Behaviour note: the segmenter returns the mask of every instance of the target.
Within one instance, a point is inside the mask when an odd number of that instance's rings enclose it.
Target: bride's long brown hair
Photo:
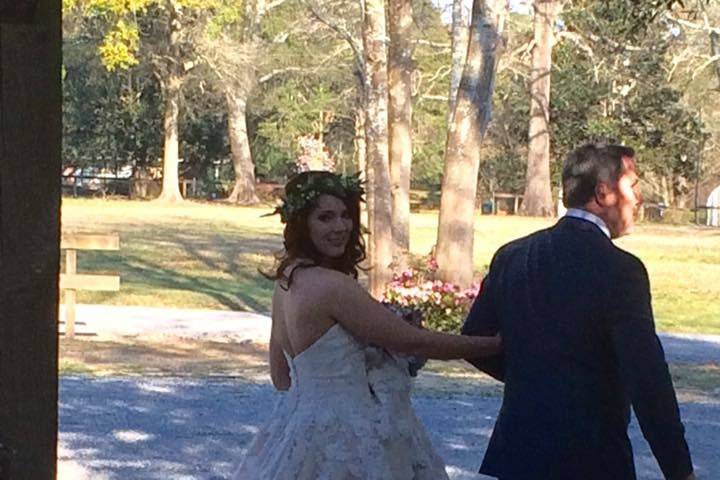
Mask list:
[[[366,250],[360,220],[360,204],[362,200],[362,191],[358,192],[340,188],[334,183],[334,188],[325,190],[317,179],[327,178],[333,180],[341,176],[325,171],[308,171],[297,174],[289,180],[285,187],[286,198],[290,192],[297,190],[309,182],[320,185],[316,191],[320,194],[325,194],[337,197],[345,204],[353,224],[351,233],[343,255],[336,258],[327,259],[319,252],[311,239],[308,224],[308,218],[317,205],[317,197],[300,208],[291,211],[286,220],[286,224],[283,232],[284,248],[275,254],[276,263],[273,274],[261,273],[267,278],[274,281],[279,279],[281,288],[289,289],[296,269],[321,265],[358,278],[358,271],[362,269],[359,265],[366,257]],[[306,259],[310,262],[296,262],[300,259]],[[296,263],[296,265],[288,271],[288,267]]]

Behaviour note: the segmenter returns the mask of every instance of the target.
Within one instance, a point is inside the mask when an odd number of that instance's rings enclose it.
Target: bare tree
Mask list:
[[[242,17],[237,21],[225,26],[222,33],[211,36],[207,33],[203,40],[201,48],[204,59],[212,71],[217,82],[225,97],[228,114],[228,135],[235,179],[233,189],[228,198],[229,202],[247,205],[259,202],[256,191],[255,166],[250,147],[247,126],[247,105],[249,98],[257,84],[264,79],[257,79],[257,70],[266,49],[260,37],[260,23],[263,16],[270,10],[283,4],[285,0],[278,0],[269,5],[263,0],[250,0],[243,3]],[[265,82],[285,70],[281,72],[274,72],[264,77]]]
[[[532,51],[532,66],[530,74],[530,113],[528,155],[525,190],[521,210],[523,214],[531,216],[552,216],[554,212],[551,188],[550,167],[550,97],[552,58],[552,50],[554,42],[553,32],[558,13],[562,5],[559,0],[534,0],[534,39]]]
[[[390,38],[388,63],[389,89],[389,132],[390,148],[389,155],[391,182],[392,210],[392,235],[394,250],[394,267],[404,268],[407,262],[407,256],[409,249],[410,187],[412,156],[412,74],[414,67],[412,56],[413,51],[411,33],[412,21],[412,0],[390,0],[389,9],[389,30]]]
[[[372,191],[373,201],[370,226],[372,249],[372,261],[370,273],[370,289],[372,294],[378,298],[391,278],[391,266],[393,259],[392,231],[388,226],[392,225],[392,207],[390,187],[388,136],[388,88],[386,40],[386,25],[385,6],[383,0],[366,0],[364,6],[363,39],[365,68],[368,87],[366,97],[366,119],[365,124],[368,179],[369,187]]]
[[[470,285],[473,277],[473,243],[475,202],[480,153],[484,136],[491,117],[492,97],[497,63],[503,43],[502,34],[508,6],[506,0],[474,0],[471,20],[469,45],[453,118],[448,130],[440,209],[437,246],[438,275],[444,280],[464,286]]]

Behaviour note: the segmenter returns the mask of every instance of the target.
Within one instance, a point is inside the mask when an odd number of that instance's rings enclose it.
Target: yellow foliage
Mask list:
[[[148,6],[159,2],[159,0],[62,0],[65,1],[76,3],[80,2],[87,9],[94,10],[105,13],[112,13],[116,15],[123,15],[129,13],[135,13],[144,12]]]
[[[115,28],[108,33],[99,49],[100,56],[103,64],[109,71],[113,71],[117,69],[127,69],[138,64],[138,60],[136,56],[139,46],[139,33],[136,24],[129,24],[122,20],[116,24]]]
[[[78,1],[76,0],[62,0],[62,12],[65,13],[69,12],[71,10],[77,5]]]

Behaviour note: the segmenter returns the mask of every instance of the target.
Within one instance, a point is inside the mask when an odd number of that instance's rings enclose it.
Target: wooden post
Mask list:
[[[0,0],[0,310],[0,441],[10,458],[2,458],[2,480],[50,480],[56,477],[57,447],[58,338],[57,334],[61,171],[61,0]]]
[[[99,235],[87,234],[64,233],[61,237],[61,249],[65,251],[65,273],[60,275],[60,287],[64,297],[65,319],[65,337],[71,339],[75,337],[77,290],[110,291],[118,291],[120,287],[120,279],[117,275],[77,274],[77,258],[78,250],[94,250],[117,251],[120,247],[118,234]]]
[[[77,291],[74,289],[64,289],[63,291],[65,310],[65,336],[69,339],[73,339],[75,335],[76,307],[76,301]],[[65,273],[69,275],[73,275],[77,273],[77,251],[73,249],[68,249],[65,253]]]

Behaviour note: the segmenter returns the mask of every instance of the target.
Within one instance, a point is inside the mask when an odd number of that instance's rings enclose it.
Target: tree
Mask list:
[[[389,93],[389,134],[390,148],[389,152],[392,204],[392,231],[394,263],[396,268],[404,266],[409,249],[410,194],[410,184],[413,146],[412,141],[412,90],[411,79],[413,70],[411,29],[413,21],[411,0],[389,0],[389,56],[388,61]]]
[[[163,124],[164,136],[162,191],[159,199],[171,203],[181,201],[182,197],[179,188],[179,127],[181,91],[185,78],[185,64],[180,62],[182,58],[181,47],[181,39],[183,24],[183,13],[179,4],[172,0],[168,0],[165,6],[168,12],[166,23],[167,33],[167,59],[155,58],[156,69],[155,74],[158,79],[165,104]]]
[[[438,274],[441,279],[466,287],[471,284],[473,276],[473,247],[475,202],[479,164],[479,157],[485,132],[490,121],[495,72],[502,44],[503,20],[507,13],[507,2],[500,0],[474,0],[470,30],[471,36],[454,114],[447,136],[447,140],[438,229],[437,252]]]
[[[263,34],[267,47],[259,64],[258,85],[253,103],[255,116],[258,120],[255,144],[271,145],[287,157],[288,171],[298,168],[297,162],[323,163],[323,167],[346,173],[359,169],[356,145],[362,144],[364,128],[356,121],[364,108],[365,76],[362,43],[359,35],[361,28],[359,3],[342,0],[306,4],[288,3],[265,21]],[[306,11],[309,15],[298,15],[298,11]]]
[[[106,32],[103,44],[99,48],[99,53],[106,68],[110,71],[129,69],[144,61],[150,65],[160,87],[163,101],[163,185],[160,200],[173,203],[183,200],[179,188],[179,125],[183,86],[188,78],[188,74],[197,64],[195,45],[197,37],[204,27],[208,17],[218,5],[216,0],[138,0],[131,2],[120,0],[66,0],[65,9],[80,8],[86,15],[105,18],[112,27]]]
[[[621,0],[608,2],[576,2],[562,16],[568,30],[561,35],[564,41],[557,47],[553,77],[554,93],[551,105],[556,157],[561,157],[579,143],[586,141],[607,141],[622,142],[635,147],[641,162],[645,197],[649,201],[660,201],[674,205],[682,205],[689,192],[697,156],[702,150],[705,133],[697,111],[687,105],[679,89],[670,83],[674,47],[685,40],[673,34],[663,17],[659,16],[643,29],[627,29],[630,5]],[[559,176],[557,165],[554,173]]]
[[[157,133],[162,130],[161,116],[162,100],[157,84],[145,71],[123,70],[109,73],[97,56],[97,30],[107,28],[100,20],[81,19],[76,12],[64,15],[63,68],[63,164],[79,167],[89,167],[106,166],[112,169],[121,168],[127,165],[150,165],[162,154],[162,143]]]
[[[524,214],[532,216],[552,216],[554,212],[551,188],[550,163],[550,98],[552,59],[552,50],[554,42],[554,30],[558,12],[561,7],[560,0],[534,0],[534,37],[532,53],[532,66],[530,74],[530,104],[529,140],[525,191],[521,210]]]
[[[263,54],[266,50],[260,37],[261,21],[270,8],[264,0],[250,0],[244,3],[242,12],[236,2],[225,3],[216,17],[214,24],[201,41],[200,48],[225,98],[228,115],[228,135],[235,179],[233,188],[228,198],[230,202],[247,205],[259,202],[255,189],[255,165],[253,160],[248,132],[248,102],[251,94],[257,83],[257,70]],[[273,3],[272,8],[279,6],[283,1]]]
[[[388,140],[388,93],[387,54],[385,45],[386,29],[385,6],[383,0],[367,0],[365,3],[363,29],[363,42],[367,84],[365,130],[369,189],[372,190],[373,203],[371,213],[370,232],[372,259],[370,274],[370,289],[372,294],[377,297],[382,294],[386,284],[390,281],[393,258],[392,229],[387,227],[392,225],[392,208]]]

